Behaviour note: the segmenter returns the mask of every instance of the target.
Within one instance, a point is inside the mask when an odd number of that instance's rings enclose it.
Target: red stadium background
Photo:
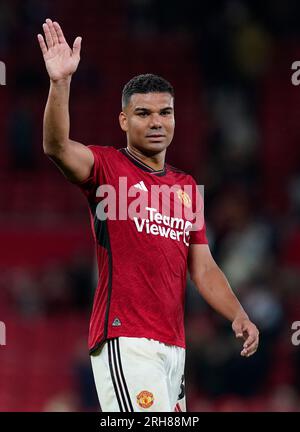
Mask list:
[[[187,280],[186,321],[187,353],[186,376],[187,400],[189,411],[300,411],[300,346],[292,343],[292,323],[300,320],[300,149],[299,140],[300,88],[292,84],[292,63],[300,58],[300,5],[295,1],[214,1],[113,0],[109,2],[88,0],[83,5],[69,0],[60,1],[15,0],[0,2],[0,59],[6,65],[6,85],[0,86],[0,319],[6,326],[6,345],[0,345],[0,411],[98,411],[98,406],[87,350],[87,332],[95,279],[93,245],[85,199],[76,187],[68,183],[42,152],[42,119],[49,83],[36,37],[48,16],[61,24],[70,45],[78,34],[83,37],[81,62],[72,82],[70,110],[71,116],[71,137],[86,144],[125,146],[125,139],[118,125],[122,86],[134,75],[149,72],[161,74],[175,86],[176,132],[166,161],[192,174],[205,188],[205,212],[210,246],[214,256],[249,314],[261,330],[261,345],[255,356],[247,359],[239,357],[240,344],[235,341],[230,325],[204,303],[191,283]]]

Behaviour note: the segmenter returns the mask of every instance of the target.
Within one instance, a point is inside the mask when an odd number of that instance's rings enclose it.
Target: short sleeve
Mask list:
[[[208,241],[206,235],[206,229],[205,222],[202,228],[202,229],[195,231],[191,231],[190,234],[190,244],[208,244]]]
[[[87,147],[93,152],[94,158],[94,164],[91,171],[89,177],[85,180],[77,184],[77,185],[88,199],[95,194],[96,190],[99,185],[104,183],[104,164],[105,154],[110,147],[106,147],[91,145]]]

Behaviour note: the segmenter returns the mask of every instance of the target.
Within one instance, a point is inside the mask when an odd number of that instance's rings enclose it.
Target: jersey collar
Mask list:
[[[158,176],[162,176],[166,174],[166,165],[163,166],[165,167],[161,170],[155,170],[151,167],[143,162],[139,159],[134,156],[128,149],[129,148],[121,148],[119,151],[128,158],[131,162],[144,171],[145,171]]]

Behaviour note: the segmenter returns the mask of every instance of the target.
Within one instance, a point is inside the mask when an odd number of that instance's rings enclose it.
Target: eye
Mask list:
[[[146,112],[139,112],[137,115],[141,117],[145,117],[149,114]]]
[[[171,114],[171,111],[162,111],[161,114],[162,116],[166,116]]]

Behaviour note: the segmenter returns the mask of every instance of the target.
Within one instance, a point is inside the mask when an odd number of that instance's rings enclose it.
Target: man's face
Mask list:
[[[162,152],[168,147],[172,140],[174,133],[175,122],[174,115],[174,101],[172,95],[168,93],[149,93],[145,94],[137,93],[130,98],[130,102],[120,114],[119,118],[121,129],[127,133],[128,144],[136,148],[149,156]]]

